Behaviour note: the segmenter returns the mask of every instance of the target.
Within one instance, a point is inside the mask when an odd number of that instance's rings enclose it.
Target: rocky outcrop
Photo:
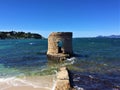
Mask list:
[[[60,70],[57,75],[57,82],[55,90],[71,90],[69,79],[68,71],[67,71],[66,67],[62,67],[61,69],[60,67]]]

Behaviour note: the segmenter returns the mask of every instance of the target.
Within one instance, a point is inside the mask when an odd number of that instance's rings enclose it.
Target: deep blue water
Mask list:
[[[79,77],[74,76],[74,75],[78,74],[78,76],[86,74],[87,74],[89,78],[89,75],[97,75],[94,77],[102,76],[98,78],[101,80],[101,78],[106,77],[107,80],[112,80],[110,79],[111,77],[113,81],[116,79],[114,79],[116,76],[118,80],[117,84],[116,82],[114,83],[120,87],[120,43],[120,39],[99,38],[98,38],[74,38],[73,41],[73,50],[76,55],[74,59],[71,59],[71,63],[73,64],[67,64],[70,62],[66,61],[64,62],[67,67],[73,72],[78,72],[73,74],[73,75],[74,79]],[[60,64],[55,64],[48,61],[46,56],[47,46],[47,40],[34,40],[36,39],[19,40],[15,39],[17,40],[0,40],[0,78],[5,77],[9,77],[23,75],[43,75],[55,73],[55,71]],[[75,87],[77,82],[73,82]]]
[[[84,38],[82,39],[73,39],[73,43],[74,51],[77,55],[78,54],[76,58],[75,63],[70,67],[71,69],[70,73],[71,77],[72,86],[77,90],[81,90],[81,88],[84,88],[86,90],[120,90],[120,39],[101,38]]]
[[[98,72],[102,73],[115,72],[115,73],[120,72],[120,39],[116,39],[104,38],[85,38],[81,39],[73,39],[73,44],[74,52],[78,54],[79,56],[77,61],[76,59],[75,67],[80,67],[78,68],[82,70],[81,71],[87,72],[91,72],[96,73],[94,72],[100,73]]]

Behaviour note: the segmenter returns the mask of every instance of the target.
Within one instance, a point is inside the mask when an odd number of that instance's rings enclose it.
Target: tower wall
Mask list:
[[[73,54],[72,45],[72,32],[54,32],[50,34],[48,38],[48,48],[47,55],[52,55],[52,56],[56,55],[60,56],[59,55],[69,54],[67,55],[72,55]],[[58,45],[61,44],[61,46]]]

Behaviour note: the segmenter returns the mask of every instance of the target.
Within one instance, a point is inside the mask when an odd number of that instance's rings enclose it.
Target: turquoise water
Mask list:
[[[47,40],[39,40],[31,39],[29,40],[0,40],[0,77],[7,77],[23,75],[42,75],[55,73],[58,64],[51,63],[51,62],[47,60],[46,54],[47,48]],[[73,50],[76,55],[75,58],[71,59],[71,61],[73,60],[72,64],[71,65],[67,64],[69,69],[81,72],[107,74],[115,74],[120,75],[120,39],[116,39],[100,38],[74,38],[73,41]],[[65,61],[64,65],[66,65],[67,61]]]
[[[47,62],[49,61],[47,61],[45,53],[47,49],[47,40],[36,40],[32,39],[30,40],[0,40],[0,77],[8,77],[16,75],[17,76],[24,74],[27,75],[40,72],[43,68],[47,67]]]

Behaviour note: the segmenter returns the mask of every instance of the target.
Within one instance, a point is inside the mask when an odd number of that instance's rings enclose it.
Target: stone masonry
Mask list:
[[[48,49],[47,54],[48,58],[52,59],[56,59],[57,57],[57,59],[62,60],[63,58],[63,61],[66,57],[70,57],[73,53],[72,46],[72,32],[54,32],[50,34],[48,38]]]
[[[68,72],[66,68],[67,67],[61,67],[59,72],[57,74],[57,80],[55,90],[72,90],[70,86],[69,77]]]

